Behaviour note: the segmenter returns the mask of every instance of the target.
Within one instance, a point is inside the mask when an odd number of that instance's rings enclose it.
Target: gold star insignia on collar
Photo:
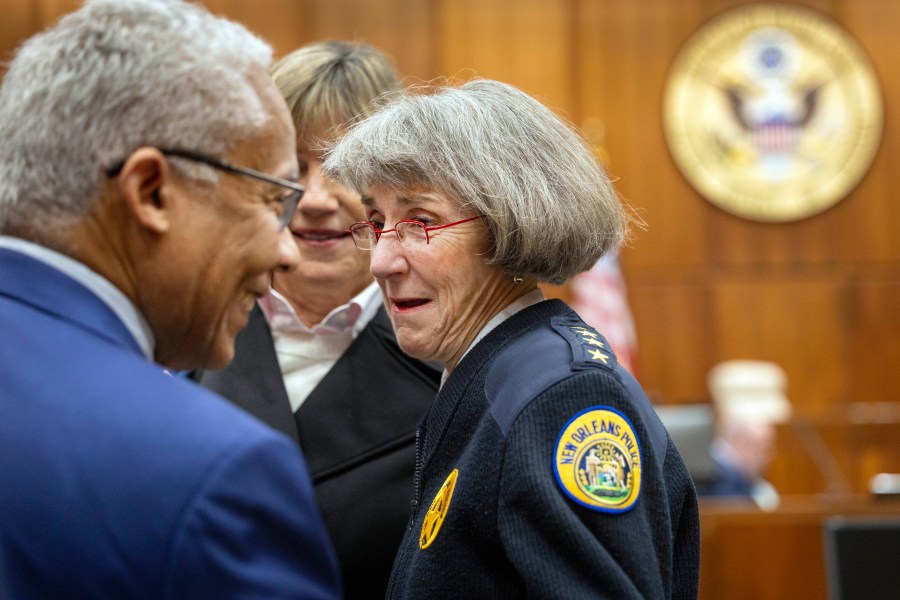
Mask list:
[[[588,344],[596,346],[601,348],[605,347],[603,343],[598,340],[594,339],[585,339],[584,341]]]
[[[599,360],[603,362],[603,364],[607,364],[608,359],[608,355],[604,354],[599,350],[593,349],[588,350],[589,353],[594,360]]]
[[[571,329],[577,333],[581,334],[582,336],[594,338],[598,335],[597,334],[585,328],[581,327],[572,327]]]

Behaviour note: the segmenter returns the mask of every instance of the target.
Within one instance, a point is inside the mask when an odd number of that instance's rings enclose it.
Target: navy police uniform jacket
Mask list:
[[[219,397],[182,378],[171,377],[144,357],[133,337],[106,304],[79,283],[46,264],[8,249],[0,249],[0,536],[11,598],[170,599],[286,598],[335,599],[341,596],[336,560],[316,507],[306,467],[295,445]]]
[[[697,597],[699,570],[699,521],[696,494],[686,467],[640,386],[617,362],[605,340],[559,300],[549,300],[524,309],[498,326],[468,352],[443,386],[418,433],[417,474],[414,509],[391,576],[387,598],[539,598],[684,599]]]

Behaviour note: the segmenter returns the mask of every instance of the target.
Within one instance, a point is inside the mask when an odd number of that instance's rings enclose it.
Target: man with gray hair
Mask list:
[[[19,598],[339,598],[337,563],[317,509],[305,464],[295,445],[219,397],[164,370],[224,366],[232,359],[234,339],[258,298],[268,292],[272,271],[294,269],[299,255],[285,228],[302,196],[290,113],[267,73],[272,49],[240,26],[178,0],[89,0],[85,6],[20,47],[0,89],[0,394],[0,537],[11,596]]]

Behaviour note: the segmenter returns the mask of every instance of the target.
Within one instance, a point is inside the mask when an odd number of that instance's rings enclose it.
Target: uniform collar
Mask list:
[[[516,299],[487,322],[457,362],[457,366],[473,347],[499,325],[514,315],[522,310],[545,300],[545,296],[540,288],[535,288]],[[441,387],[450,374],[445,370],[442,375],[441,380]]]

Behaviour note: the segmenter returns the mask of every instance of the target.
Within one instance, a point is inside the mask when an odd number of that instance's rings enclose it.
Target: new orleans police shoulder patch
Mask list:
[[[420,534],[419,545],[422,550],[428,548],[437,536],[442,524],[446,517],[455,487],[458,474],[458,469],[454,469],[447,478],[435,496],[424,518]]]
[[[558,439],[554,459],[555,475],[564,492],[573,500],[581,505],[596,511],[618,513],[630,510],[638,500],[641,484],[641,458],[640,445],[631,423],[622,413],[608,406],[596,406],[584,410],[573,417],[563,428]]]

